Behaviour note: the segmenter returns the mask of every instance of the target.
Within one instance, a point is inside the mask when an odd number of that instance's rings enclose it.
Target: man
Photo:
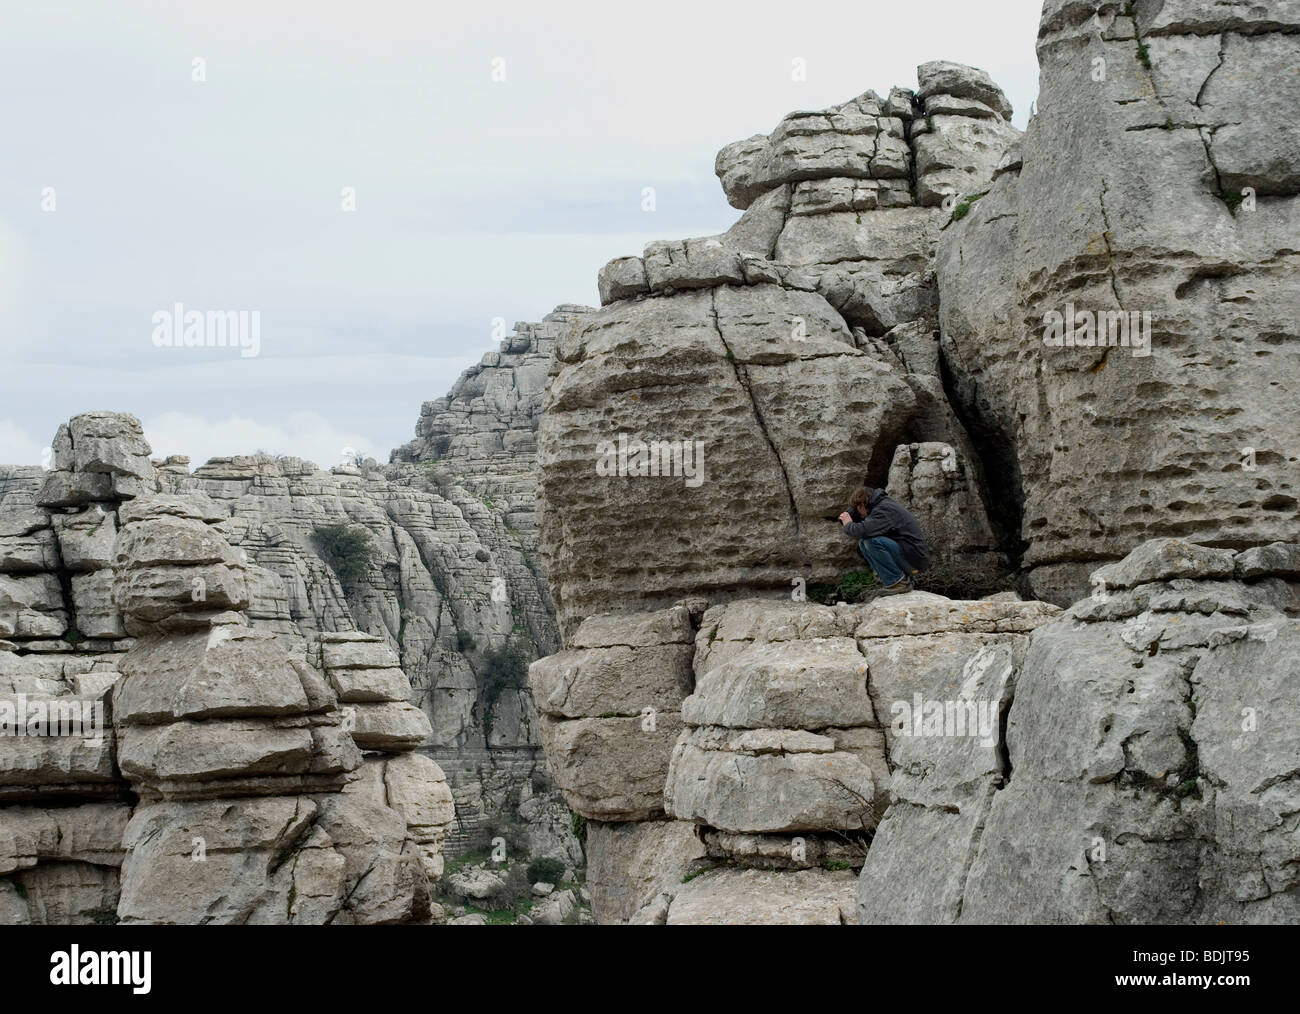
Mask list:
[[[885,594],[896,594],[912,590],[911,576],[930,567],[930,553],[917,519],[900,504],[888,496],[885,490],[862,486],[852,494],[849,510],[839,516],[845,534],[858,540],[858,548],[871,567]]]

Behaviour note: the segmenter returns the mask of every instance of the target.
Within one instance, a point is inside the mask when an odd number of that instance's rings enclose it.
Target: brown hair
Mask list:
[[[850,507],[856,510],[865,517],[868,512],[868,505],[874,492],[873,488],[866,486],[860,486],[852,494],[850,500]]]

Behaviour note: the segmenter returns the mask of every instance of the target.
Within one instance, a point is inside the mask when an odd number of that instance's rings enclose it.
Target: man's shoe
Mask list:
[[[912,591],[912,585],[909,579],[905,577],[894,584],[886,587],[882,588],[880,594],[885,595],[890,595],[906,593]]]

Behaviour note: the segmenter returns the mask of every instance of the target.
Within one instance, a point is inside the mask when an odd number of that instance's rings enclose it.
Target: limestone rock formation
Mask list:
[[[1296,694],[1280,675],[1293,663],[1298,581],[1296,292],[1298,17],[1258,5],[1047,0],[1040,27],[1041,95],[1025,136],[1009,126],[1010,103],[984,72],[943,61],[920,66],[917,87],[786,116],[774,131],[724,147],[714,167],[741,220],[720,236],[655,243],[599,272],[602,308],[559,344],[538,435],[541,549],[566,646],[596,613],[631,627],[688,596],[706,599],[664,793],[666,817],[693,824],[706,857],[615,806],[590,847],[601,874],[597,917],[639,923],[843,919],[835,873],[862,865],[857,914],[863,922],[1295,921]],[[802,587],[862,566],[836,529],[824,523],[860,477],[889,489],[920,516],[937,561],[926,592],[833,608],[799,603]],[[596,772],[601,799],[641,786],[647,761],[550,737],[551,763]],[[610,677],[587,658],[554,684],[609,692]],[[658,864],[640,859],[635,839],[677,841]],[[640,658],[622,661],[629,689],[645,683]],[[612,877],[616,853],[634,874]],[[851,789],[856,810],[827,787]],[[535,663],[534,682],[560,663]]]
[[[231,511],[204,493],[157,493],[162,482],[133,417],[93,412],[60,428],[52,472],[15,476],[0,507],[6,589],[14,603],[0,651],[0,919],[6,922],[248,922],[359,923],[427,921],[431,885],[442,873],[442,845],[454,815],[447,781],[432,759],[408,752],[429,740],[431,729],[394,654],[382,637],[352,630],[296,639],[252,619],[259,595],[282,584],[224,537]]]
[[[915,694],[942,700],[981,689],[980,679],[1005,678],[1006,660],[1022,652],[1026,634],[1061,611],[1053,605],[1016,601],[953,601],[938,595],[915,593],[856,605],[825,606],[769,599],[739,600],[707,608],[696,599],[659,612],[590,617],[574,634],[571,649],[532,664],[530,676],[547,728],[576,729],[545,734],[546,750],[571,808],[591,818],[587,841],[593,913],[599,922],[853,922],[851,869],[860,868],[905,762],[897,759],[903,740],[887,726],[901,698],[910,705]],[[636,718],[676,699],[681,721],[656,722],[676,735],[672,752]],[[993,732],[1000,732],[1001,704],[994,700]],[[588,715],[621,705],[626,719],[612,712]]]
[[[570,640],[573,647],[531,665],[530,680],[541,717],[542,740],[558,784],[573,811],[591,820],[637,821],[662,816],[664,780],[673,743],[681,726],[681,702],[691,691],[694,630],[689,607],[680,605],[661,612],[612,623],[600,616],[589,618]]]
[[[1002,538],[988,518],[980,455],[945,398],[938,353],[938,307],[932,267],[935,243],[949,211],[938,207],[970,187],[986,184],[1019,134],[1007,121],[1011,107],[984,73],[950,64],[923,67],[921,93],[895,90],[886,101],[870,92],[824,111],[791,113],[771,132],[723,148],[715,167],[730,201],[745,213],[723,236],[649,244],[641,258],[619,258],[599,274],[604,307],[559,341],[538,435],[541,548],[562,628],[569,633],[588,615],[613,608],[659,609],[686,594],[719,596],[832,579],[852,564],[855,549],[822,517],[840,513],[853,485],[865,475],[884,486],[899,444],[943,442],[956,462],[950,494],[970,507],[969,521],[936,532],[936,543],[960,570],[989,585],[1008,567]],[[623,505],[637,505],[637,551],[626,551]]]
[[[526,683],[526,664],[560,648],[549,592],[538,561],[533,509],[533,439],[552,348],[559,333],[581,320],[586,308],[565,305],[537,324],[524,324],[455,385],[449,397],[426,405],[416,442],[395,452],[392,466],[347,459],[327,470],[299,459],[258,455],[215,459],[191,472],[186,458],[152,461],[137,420],[99,411],[74,418],[55,438],[50,470],[7,468],[0,479],[0,637],[13,637],[26,650],[91,652],[124,649],[131,644],[121,605],[112,598],[112,553],[120,512],[105,507],[161,490],[149,509],[169,520],[149,529],[155,541],[184,535],[186,517],[210,525],[227,545],[226,558],[203,559],[192,573],[149,566],[146,545],[118,592],[146,624],[185,601],[174,622],[223,608],[246,608],[252,628],[272,633],[297,661],[321,668],[320,646],[363,633],[381,638],[387,659],[360,675],[370,698],[353,700],[358,735],[365,747],[415,746],[446,767],[459,803],[455,832],[445,846],[453,854],[482,846],[508,823],[535,853],[579,863],[583,855],[553,790],[539,744],[538,720]],[[360,572],[342,581],[321,548],[316,532],[331,525],[367,533],[370,548]],[[206,606],[191,598],[195,578],[203,580]],[[414,689],[394,697],[393,671]]]
[[[739,220],[720,236],[658,241],[599,270],[600,310],[568,304],[516,332],[422,411],[415,438],[382,466],[342,448],[338,465],[266,456],[155,460],[134,417],[89,411],[58,429],[46,467],[0,469],[0,923],[487,923],[475,906],[523,888],[535,924],[600,923],[1294,923],[1300,920],[1300,699],[1293,674],[1300,649],[1296,241],[1300,231],[1300,15],[1293,4],[1046,0],[1039,29],[1040,98],[1023,136],[1004,93],[982,70],[938,60],[918,67],[916,87],[800,112],[719,152],[714,170]],[[832,519],[859,481],[887,488],[922,520],[936,562],[915,593],[828,605],[806,602],[807,585],[836,583],[863,563]],[[581,864],[584,824],[589,883],[521,884],[521,867],[466,865],[447,879],[448,914],[431,896],[445,863],[500,835],[516,851]],[[364,533],[368,549],[343,561],[324,533]],[[47,734],[75,718],[90,734]]]
[[[1296,322],[1300,315],[1295,236],[1300,228],[1300,152],[1295,113],[1300,97],[1292,69],[1300,59],[1299,19],[1290,5],[1212,5],[1195,0],[1137,3],[1048,0],[1039,32],[1040,96],[1020,150],[964,218],[945,230],[936,256],[943,355],[957,398],[1002,480],[1002,508],[1019,526],[1035,593],[1065,605],[1087,592],[1087,576],[1101,562],[1121,558],[1144,539],[1167,536],[1236,549],[1293,537],[1300,517],[1296,466],[1300,456]]]
[[[457,822],[445,849],[453,856],[484,847],[507,823],[539,854],[580,862],[582,853],[565,820],[555,820],[557,801],[539,745],[538,717],[526,684],[526,663],[560,648],[549,590],[539,562],[533,509],[535,433],[551,352],[559,336],[582,320],[588,308],[565,304],[536,324],[525,323],[461,377],[447,397],[424,404],[415,440],[394,452],[392,465],[357,460],[341,447],[342,462],[324,468],[300,459],[259,455],[215,459],[190,472],[187,460],[157,463],[158,480],[167,491],[204,494],[211,499],[220,532],[260,570],[251,578],[249,614],[255,627],[273,631],[295,656],[320,666],[320,658],[307,658],[324,636],[360,631],[381,637],[414,687],[409,699],[433,727],[419,748],[445,770],[457,800]],[[360,574],[341,581],[319,546],[316,530],[341,525],[369,534],[369,553]],[[417,724],[397,700],[382,708],[358,703],[358,727],[376,743],[410,737]]]
[[[1300,702],[1291,676],[1300,635],[1294,573],[1259,569],[1246,582],[1233,576],[1237,559],[1259,560],[1254,550],[1239,554],[1167,539],[1144,544],[1118,564],[1095,571],[1096,592],[1031,632],[980,650],[962,669],[961,698],[995,700],[1005,709],[1005,735],[988,749],[969,739],[919,736],[894,741],[893,802],[875,837],[860,879],[859,918],[863,923],[938,922],[1126,923],[1294,923],[1300,916],[1296,889],[1300,852],[1294,832],[1300,797],[1295,764],[1300,755]],[[936,680],[959,671],[950,663],[930,679],[928,694],[942,693]]]

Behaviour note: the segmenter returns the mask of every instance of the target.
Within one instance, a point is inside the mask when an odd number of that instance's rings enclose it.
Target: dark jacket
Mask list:
[[[930,552],[917,520],[900,504],[887,495],[884,489],[876,489],[867,506],[867,516],[861,522],[852,522],[844,526],[845,534],[857,539],[885,536],[893,539],[899,544],[902,554],[913,570],[926,571],[930,565]]]

